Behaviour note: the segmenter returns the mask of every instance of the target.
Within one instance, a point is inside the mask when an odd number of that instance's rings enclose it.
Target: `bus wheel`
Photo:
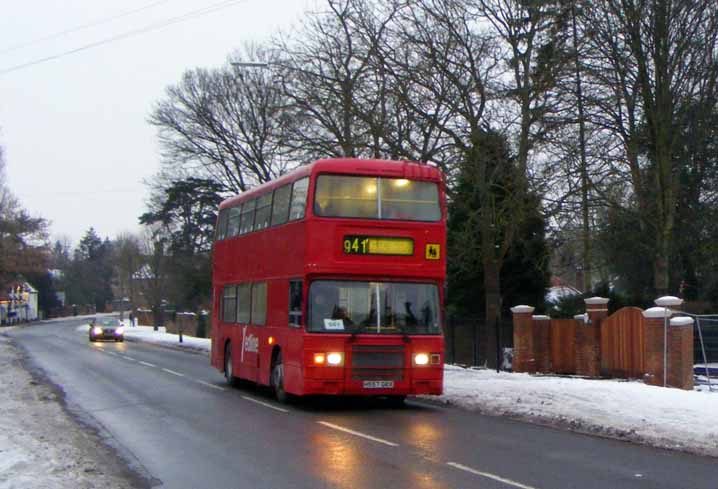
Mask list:
[[[286,403],[288,400],[288,395],[284,389],[283,370],[281,351],[278,353],[272,366],[271,383],[276,399],[281,403]]]
[[[229,342],[226,346],[224,360],[225,366],[224,370],[225,376],[227,383],[231,386],[235,386],[237,382],[233,374],[233,365],[231,351],[231,345]]]

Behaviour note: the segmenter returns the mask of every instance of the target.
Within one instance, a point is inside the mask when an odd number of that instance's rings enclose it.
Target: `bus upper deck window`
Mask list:
[[[309,178],[306,177],[294,182],[292,190],[289,220],[298,220],[304,218],[309,182]]]

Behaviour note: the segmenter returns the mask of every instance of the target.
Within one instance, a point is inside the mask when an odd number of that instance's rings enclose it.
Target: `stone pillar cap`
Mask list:
[[[670,326],[676,326],[674,327],[683,326],[692,326],[694,322],[693,318],[685,316],[679,316],[681,317],[677,317],[671,318],[670,322]]]
[[[678,297],[672,296],[664,296],[659,298],[654,301],[657,306],[664,307],[676,307],[682,305],[684,301]]]
[[[610,299],[606,298],[596,296],[594,297],[584,299],[585,304],[588,305],[604,305],[608,304],[609,300]]]
[[[643,316],[650,319],[671,317],[672,312],[670,309],[663,307],[654,307],[646,310],[642,312]]]
[[[532,318],[533,320],[540,321],[545,321],[550,320],[550,317],[545,315],[533,315]]]
[[[519,305],[511,308],[511,312],[515,314],[527,313],[530,314],[535,310],[535,308],[531,306],[525,305]]]

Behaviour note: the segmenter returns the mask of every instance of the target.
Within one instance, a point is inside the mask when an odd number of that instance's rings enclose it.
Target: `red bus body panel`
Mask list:
[[[438,285],[441,305],[446,272],[446,213],[443,177],[438,169],[426,164],[372,160],[337,159],[318,161],[222,203],[221,210],[305,176],[311,176],[304,219],[216,242],[213,251],[213,304],[211,365],[224,371],[226,345],[230,343],[235,376],[269,386],[272,357],[276,349],[281,349],[284,371],[284,389],[291,394],[372,395],[442,394],[443,389],[444,344],[442,335],[390,335],[331,333],[310,333],[303,327],[290,326],[288,319],[289,279],[303,280],[304,308],[303,317],[306,318],[306,300],[308,285],[314,279],[427,282]],[[316,176],[321,173],[363,175],[432,181],[439,183],[442,218],[437,222],[420,222],[319,217],[313,215],[312,206]],[[220,301],[224,285],[257,281],[267,281],[267,318],[264,326],[223,323],[220,319]],[[364,389],[362,381],[353,372],[354,355],[373,351],[372,347],[404,358],[401,372],[394,372],[394,387],[390,389]],[[342,244],[344,235],[360,235],[413,238],[414,256],[347,255],[343,253]],[[315,352],[344,351],[344,367],[313,366],[312,360]],[[411,364],[415,352],[428,352],[441,355],[438,363],[420,367]],[[430,260],[425,257],[426,244],[439,245],[440,258]]]

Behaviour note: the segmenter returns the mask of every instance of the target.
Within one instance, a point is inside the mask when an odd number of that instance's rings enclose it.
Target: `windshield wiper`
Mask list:
[[[400,330],[402,333],[403,339],[405,343],[409,343],[410,341],[409,333],[406,328],[406,326],[401,325],[397,325],[397,326]]]
[[[356,335],[364,330],[367,325],[364,325],[360,323],[354,326],[351,331],[350,341],[354,341],[356,337]]]

